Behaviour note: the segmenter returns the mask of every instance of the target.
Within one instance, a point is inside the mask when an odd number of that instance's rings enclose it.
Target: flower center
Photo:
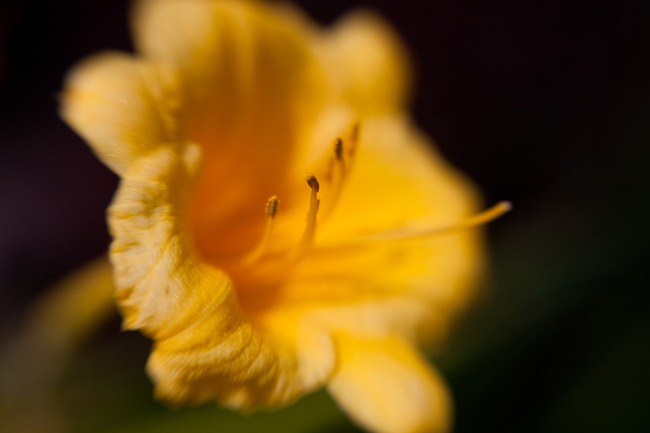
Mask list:
[[[314,245],[319,226],[325,224],[334,213],[354,164],[360,133],[360,124],[351,125],[347,132],[333,140],[330,152],[322,159],[318,177],[312,173],[305,179],[309,190],[309,198],[305,221],[296,223],[303,211],[297,210],[295,195],[286,198],[293,205],[284,210],[281,196],[273,195],[267,200],[264,212],[266,220],[257,240],[244,253],[227,256],[220,256],[218,260],[209,260],[216,266],[221,267],[230,275],[243,299],[273,298],[276,291],[292,273],[296,265],[307,256]],[[353,233],[333,243],[324,242],[318,245],[318,250],[344,250],[351,247],[360,247],[378,242],[388,242],[407,239],[425,239],[486,224],[508,211],[512,206],[507,202],[500,202],[489,209],[464,219],[441,225],[406,226],[375,232]],[[321,192],[325,199],[321,202]]]
[[[356,150],[359,134],[359,124],[355,122],[349,130],[345,140],[341,137],[337,137],[333,142],[331,154],[327,158],[323,177],[325,185],[331,192],[325,206],[321,207],[321,201],[319,195],[321,183],[313,173],[305,179],[310,191],[306,222],[302,234],[298,243],[280,254],[281,263],[277,264],[286,268],[292,266],[308,253],[313,244],[317,229],[318,222],[323,222],[333,213],[342,191],[347,178],[348,170],[352,163]],[[280,202],[277,196],[273,195],[268,199],[265,211],[267,220],[265,230],[258,243],[239,263],[244,267],[256,267],[263,260],[274,254],[273,243],[275,224]]]
[[[274,230],[280,202],[276,194],[269,198],[266,205],[266,228],[258,243],[240,262],[240,266],[253,274],[265,262],[271,262],[284,275],[309,252],[314,242],[318,225],[326,222],[333,212],[344,188],[345,183],[356,152],[360,128],[358,123],[351,127],[346,141],[339,137],[334,140],[331,154],[327,161],[324,173],[325,186],[331,190],[331,194],[322,207],[319,195],[322,186],[314,174],[309,176],[305,180],[310,189],[310,196],[306,222],[299,243],[281,252],[274,248],[275,235]],[[371,242],[424,238],[428,238],[477,227],[489,223],[510,210],[513,206],[507,201],[502,201],[481,212],[458,221],[452,221],[445,225],[428,225],[417,227],[405,227],[376,232],[352,234],[347,240],[319,247],[319,249],[341,249],[360,246]]]

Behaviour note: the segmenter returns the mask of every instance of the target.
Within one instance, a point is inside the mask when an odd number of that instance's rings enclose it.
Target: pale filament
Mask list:
[[[306,225],[299,244],[296,249],[292,253],[290,257],[293,260],[298,259],[307,252],[313,243],[317,227],[317,218],[320,205],[320,200],[318,196],[320,185],[316,177],[312,175],[305,179],[310,188],[310,199]]]
[[[291,260],[300,259],[311,247],[314,241],[318,221],[324,222],[333,212],[340,197],[349,172],[356,150],[360,133],[360,125],[358,121],[351,126],[346,134],[348,140],[338,137],[334,140],[328,167],[325,177],[328,182],[333,182],[331,194],[325,204],[325,208],[321,209],[321,203],[318,194],[320,190],[320,183],[314,175],[308,177],[307,182],[311,190],[310,197],[310,202],[306,226],[299,245],[290,256]]]
[[[334,140],[332,154],[330,157],[327,170],[325,176],[326,181],[329,183],[333,182],[331,195],[325,203],[326,208],[321,211],[321,219],[325,220],[332,214],[339,200],[345,184],[351,167],[358,143],[360,129],[360,125],[357,121],[351,127],[345,140],[339,136]]]
[[[279,203],[278,197],[273,196],[268,200],[266,208],[267,221],[265,230],[258,244],[238,262],[236,269],[243,272],[243,279],[249,278],[254,275],[259,273],[263,274],[267,284],[273,284],[285,278],[287,273],[311,250],[317,230],[318,216],[320,204],[319,192],[320,184],[315,176],[311,175],[306,180],[310,190],[309,208],[307,213],[305,226],[301,237],[295,245],[286,249],[279,249],[273,238],[278,236],[273,232]],[[282,238],[281,242],[287,240]]]
[[[243,264],[248,265],[253,264],[263,257],[268,253],[271,242],[275,220],[279,205],[279,201],[278,197],[274,195],[268,199],[265,209],[265,212],[267,216],[266,224],[264,232],[259,242],[243,260]]]
[[[287,256],[290,262],[294,262],[300,259],[310,249],[313,244],[317,229],[318,222],[326,220],[333,211],[337,203],[348,175],[349,167],[356,152],[360,130],[360,126],[358,122],[351,126],[347,134],[348,138],[347,143],[339,136],[334,140],[325,177],[331,192],[326,203],[327,207],[322,209],[319,193],[321,186],[315,175],[311,175],[305,180],[310,188],[310,199],[305,228],[298,244]],[[270,238],[265,234],[262,240]],[[253,259],[259,259],[260,255],[256,255]]]
[[[315,176],[311,175],[305,180],[310,188],[310,199],[305,228],[298,244],[287,256],[290,262],[299,260],[309,249],[313,243],[317,228],[317,220],[320,203],[318,195],[320,188],[320,184]],[[250,266],[257,263],[264,258],[270,253],[273,230],[279,204],[279,200],[277,196],[272,196],[268,201],[266,207],[266,212],[267,218],[265,230],[258,244],[242,259],[241,264],[245,266]]]
[[[477,214],[473,215],[458,222],[443,226],[431,227],[419,229],[401,230],[376,234],[368,236],[367,240],[385,240],[402,239],[426,237],[430,237],[477,227],[488,223],[498,218],[512,209],[512,204],[508,201],[501,201],[495,205]]]
[[[334,139],[332,152],[325,176],[326,181],[333,190],[328,198],[325,209],[321,210],[321,202],[319,195],[321,186],[315,175],[309,176],[306,181],[310,189],[310,198],[305,227],[299,242],[284,258],[290,263],[298,261],[307,253],[314,243],[318,222],[324,220],[332,213],[339,198],[348,175],[350,165],[356,152],[359,134],[359,124],[355,123],[348,134],[349,140],[347,144],[341,137]],[[382,232],[362,235],[350,235],[348,240],[320,246],[319,249],[335,249],[358,246],[370,242],[429,238],[454,232],[474,228],[490,222],[508,212],[512,207],[511,202],[503,201],[479,213],[456,222],[441,226],[405,227]],[[272,244],[273,230],[279,204],[278,196],[272,196],[268,201],[266,207],[266,227],[260,241],[242,261],[244,265],[249,266],[256,263],[269,254]]]

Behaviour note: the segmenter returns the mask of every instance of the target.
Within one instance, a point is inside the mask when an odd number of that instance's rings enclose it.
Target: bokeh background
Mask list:
[[[483,296],[436,359],[455,392],[457,432],[646,432],[650,423],[650,309],[647,301],[650,229],[650,7],[646,0],[504,0],[492,2],[472,0],[395,1],[387,0],[313,2],[295,1],[323,25],[357,6],[374,8],[394,24],[413,53],[418,76],[413,105],[416,121],[431,135],[451,162],[473,177],[485,193],[486,204],[509,198],[516,210],[487,227],[492,253],[492,274]],[[0,4],[0,339],[15,333],[28,306],[53,282],[104,251],[109,243],[103,213],[116,186],[116,178],[94,158],[88,148],[57,117],[57,97],[66,69],[85,56],[104,48],[131,50],[127,21],[128,2],[121,0],[68,1],[3,0]],[[355,431],[323,392],[310,396],[280,414],[264,413],[247,418],[209,407],[169,411],[151,399],[151,386],[143,371],[149,343],[137,333],[120,333],[117,318],[76,355],[59,388],[59,402],[73,432],[170,432],[259,431],[314,432]]]

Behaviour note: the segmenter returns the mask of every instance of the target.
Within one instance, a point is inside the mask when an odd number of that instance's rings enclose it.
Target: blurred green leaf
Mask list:
[[[288,408],[273,412],[261,412],[246,416],[212,406],[174,411],[158,411],[124,425],[119,425],[114,428],[106,430],[106,433],[175,433],[182,432],[205,433],[218,431],[243,433],[276,432],[291,433],[355,431],[348,423],[329,397],[323,391],[313,395],[307,396]]]
[[[168,433],[189,432],[196,433],[221,431],[246,433],[251,432],[314,433],[337,432],[360,432],[346,418],[324,390],[305,397],[288,407],[274,411],[262,411],[245,415],[209,404],[202,407],[170,409],[154,400],[152,386],[144,371],[150,343],[138,333],[120,333],[115,329],[109,329],[105,335],[90,343],[76,358],[63,379],[57,395],[59,406],[68,422],[70,431],[76,433]]]

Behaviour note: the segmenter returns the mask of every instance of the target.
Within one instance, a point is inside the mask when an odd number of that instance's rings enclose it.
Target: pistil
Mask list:
[[[479,213],[448,225],[420,228],[422,229],[408,229],[385,232],[368,236],[367,240],[382,240],[405,239],[430,237],[477,227],[488,223],[498,218],[512,209],[512,204],[508,201],[501,201],[495,205]]]

